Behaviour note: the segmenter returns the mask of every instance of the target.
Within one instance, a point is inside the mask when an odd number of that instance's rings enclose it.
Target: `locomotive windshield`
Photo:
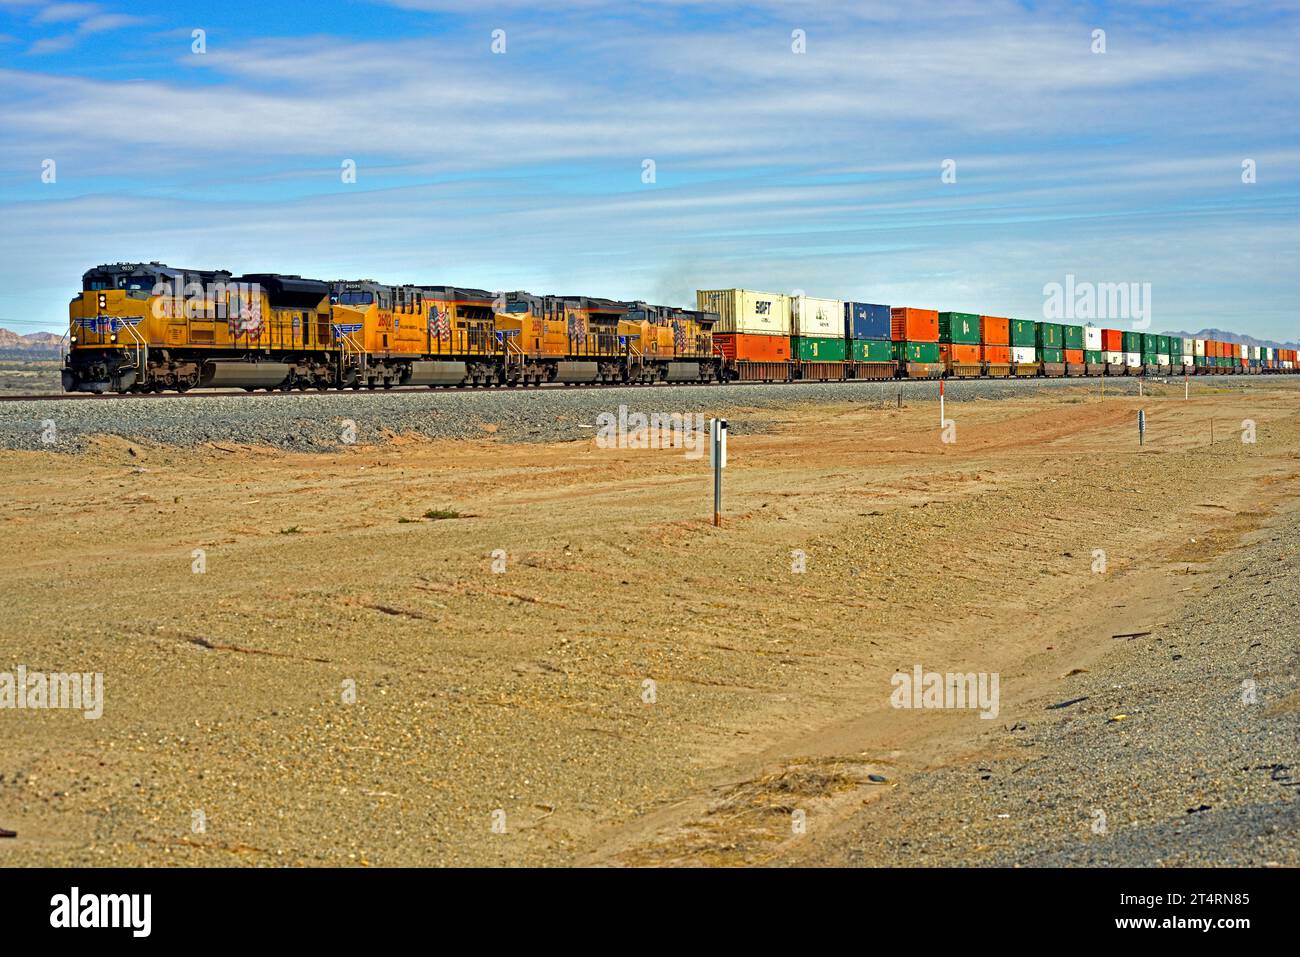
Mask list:
[[[374,303],[374,298],[373,293],[369,292],[345,291],[338,294],[337,303],[341,305],[368,305]]]

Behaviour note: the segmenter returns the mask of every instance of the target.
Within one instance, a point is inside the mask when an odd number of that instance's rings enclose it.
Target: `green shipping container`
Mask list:
[[[1049,363],[1064,363],[1064,350],[1057,348],[1049,348],[1045,347],[1040,350],[1040,358],[1042,362]]]
[[[1037,324],[1037,345],[1039,349],[1059,350],[1063,348],[1061,334],[1062,326],[1055,323],[1043,322]],[[1060,361],[1058,360],[1043,360],[1047,361]]]
[[[894,358],[890,340],[853,340],[851,344],[851,357],[854,361],[875,362],[890,362]]]
[[[1084,348],[1084,331],[1082,326],[1078,325],[1062,325],[1063,348],[1068,349],[1078,349],[1080,350]]]
[[[1168,346],[1167,337],[1160,336],[1155,334],[1142,334],[1142,346],[1141,350],[1143,353],[1156,354],[1167,352]]]
[[[1100,351],[1086,350],[1084,354],[1086,364],[1101,364],[1103,361],[1103,353]]]
[[[1159,365],[1158,355],[1157,353],[1144,351],[1141,355],[1141,361],[1143,365]]]
[[[1194,356],[1194,365],[1198,367],[1206,367],[1206,356]]]
[[[1122,351],[1129,353],[1138,353],[1142,352],[1142,342],[1143,338],[1141,333],[1124,331],[1122,334]]]
[[[940,312],[938,318],[939,340],[946,343],[967,344],[980,344],[980,321],[978,315],[952,312]]]
[[[844,361],[846,354],[846,342],[843,338],[821,337],[799,337],[792,340],[792,354],[796,356],[803,361],[818,361],[822,362],[837,361]]]
[[[924,363],[938,363],[940,356],[938,343],[908,342],[893,342],[894,359],[902,361]]]
[[[1037,342],[1036,322],[1029,320],[1010,320],[1010,344],[1014,347],[1037,347]]]

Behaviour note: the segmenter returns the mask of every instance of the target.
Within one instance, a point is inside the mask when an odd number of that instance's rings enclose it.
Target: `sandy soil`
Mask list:
[[[900,410],[839,406],[791,409],[774,432],[732,438],[723,529],[710,527],[707,465],[675,451],[604,450],[589,442],[523,446],[502,443],[411,440],[317,456],[237,447],[185,452],[104,438],[86,455],[0,452],[0,475],[10,492],[0,509],[6,614],[0,624],[0,669],[104,672],[106,705],[99,721],[68,711],[0,711],[0,825],[19,834],[0,843],[0,864],[570,864],[782,863],[801,854],[790,813],[843,820],[908,777],[971,757],[989,724],[972,711],[901,711],[888,705],[895,670],[999,672],[1003,710],[1068,684],[1062,676],[1178,605],[1178,568],[1230,550],[1293,496],[1300,470],[1299,387],[1262,381],[1245,392],[1159,387],[1141,403],[1148,413],[1147,445],[1136,447],[1136,399],[1098,398],[1095,385],[1057,395],[950,406],[958,441],[941,443],[936,403],[914,403]],[[1241,443],[1242,420],[1256,422],[1257,443]],[[1106,550],[1106,573],[1094,573],[1095,549]],[[194,573],[194,549],[203,549],[207,571]],[[806,572],[793,572],[793,551],[805,554]]]

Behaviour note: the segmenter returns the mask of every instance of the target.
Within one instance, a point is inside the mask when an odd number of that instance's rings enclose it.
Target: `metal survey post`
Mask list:
[[[1144,437],[1146,425],[1145,410],[1139,410],[1138,415],[1138,422],[1139,444],[1141,447],[1144,443]]]
[[[726,419],[710,419],[710,464],[713,470],[714,482],[714,515],[713,524],[718,528],[721,524],[721,505],[722,469],[726,467],[727,432],[728,428]]]

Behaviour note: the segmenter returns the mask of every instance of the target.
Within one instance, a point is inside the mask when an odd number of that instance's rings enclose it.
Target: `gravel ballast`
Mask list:
[[[867,382],[636,387],[463,390],[176,396],[14,401],[0,403],[0,448],[72,452],[83,450],[89,436],[112,435],[135,441],[186,448],[222,442],[300,450],[327,450],[350,444],[369,445],[403,434],[446,439],[481,439],[491,436],[509,442],[544,442],[574,440],[592,435],[600,413],[618,414],[620,404],[633,413],[721,415],[737,433],[763,431],[772,414],[793,406],[858,402],[879,406],[938,399],[938,381]],[[967,380],[946,382],[945,395],[949,402],[1004,399],[1063,389],[1098,393],[1102,380],[1050,379],[1046,380]],[[1195,389],[1245,389],[1274,380],[1272,376],[1196,379]],[[1107,395],[1137,395],[1138,379],[1105,379]],[[1182,385],[1180,380],[1146,382],[1147,391],[1170,390]]]

